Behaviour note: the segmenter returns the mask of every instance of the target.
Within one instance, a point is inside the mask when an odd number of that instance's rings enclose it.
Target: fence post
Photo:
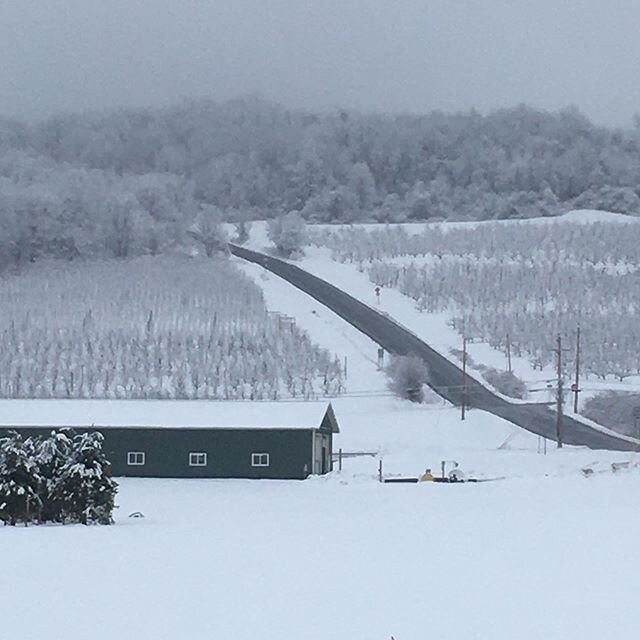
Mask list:
[[[378,474],[379,482],[382,483],[383,481],[383,463],[381,458],[379,461],[379,465]]]

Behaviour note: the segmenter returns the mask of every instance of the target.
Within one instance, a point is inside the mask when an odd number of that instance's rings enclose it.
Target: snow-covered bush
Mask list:
[[[467,353],[466,358],[466,363],[468,368],[479,373],[481,377],[494,387],[497,391],[512,398],[525,399],[528,393],[526,384],[512,372],[501,370],[478,363]],[[461,362],[465,353],[462,350],[453,348],[448,351]]]
[[[268,221],[268,237],[273,242],[277,252],[282,256],[287,258],[299,253],[307,242],[306,224],[304,219],[298,211],[291,211],[288,214],[274,218]]]
[[[65,432],[53,432],[48,438],[30,437],[25,439],[18,432],[11,432],[8,437],[0,439],[0,519],[6,524],[14,525],[18,523],[45,522],[94,524],[111,524],[118,484],[110,477],[110,465],[102,449],[103,435],[97,432],[73,435]]]
[[[418,356],[413,354],[406,356],[393,356],[386,370],[389,380],[389,388],[399,397],[418,403],[422,402],[424,398],[424,387],[429,381],[429,372],[426,363]]]
[[[582,411],[584,416],[616,431],[640,438],[640,433],[635,427],[636,421],[634,415],[640,404],[640,394],[612,391],[608,391],[593,396],[585,401]]]
[[[509,397],[521,399],[525,399],[527,395],[527,388],[525,383],[513,373],[508,371],[500,371],[492,367],[487,367],[482,372],[482,376],[499,392]]]

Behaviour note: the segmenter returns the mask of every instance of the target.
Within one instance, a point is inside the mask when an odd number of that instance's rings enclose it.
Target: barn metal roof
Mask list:
[[[182,428],[257,429],[317,429],[325,422],[325,428],[338,433],[338,427],[330,402],[280,401],[276,402],[254,401],[162,400],[135,400],[35,399],[19,400],[0,400],[0,428],[37,427],[83,427]]]

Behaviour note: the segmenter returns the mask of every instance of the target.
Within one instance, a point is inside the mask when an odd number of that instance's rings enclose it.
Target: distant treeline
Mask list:
[[[213,220],[243,220],[271,217],[297,209],[309,221],[328,222],[514,218],[556,214],[573,207],[598,208],[633,214],[640,213],[640,130],[621,131],[595,126],[574,108],[551,114],[523,106],[483,116],[476,112],[421,115],[370,115],[342,111],[319,113],[293,110],[254,98],[218,103],[205,99],[162,109],[131,109],[57,117],[35,124],[0,119],[0,262],[34,261],[39,255],[103,255],[120,256],[162,252],[174,245],[197,240],[193,225],[204,228]]]

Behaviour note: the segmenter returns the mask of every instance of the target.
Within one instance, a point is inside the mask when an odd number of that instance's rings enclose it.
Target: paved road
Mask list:
[[[462,372],[459,368],[409,331],[399,325],[390,317],[366,305],[327,282],[285,261],[231,244],[232,254],[260,265],[302,290],[329,308],[391,353],[401,355],[413,353],[423,358],[429,366],[432,386],[436,392],[454,404],[460,405],[462,397]],[[536,434],[556,440],[556,414],[545,405],[535,404],[513,404],[497,396],[472,378],[468,376],[467,391],[467,405],[490,412]],[[564,440],[566,444],[587,446],[593,449],[604,449],[626,451],[640,450],[638,446],[623,439],[606,434],[565,416],[564,421]]]

